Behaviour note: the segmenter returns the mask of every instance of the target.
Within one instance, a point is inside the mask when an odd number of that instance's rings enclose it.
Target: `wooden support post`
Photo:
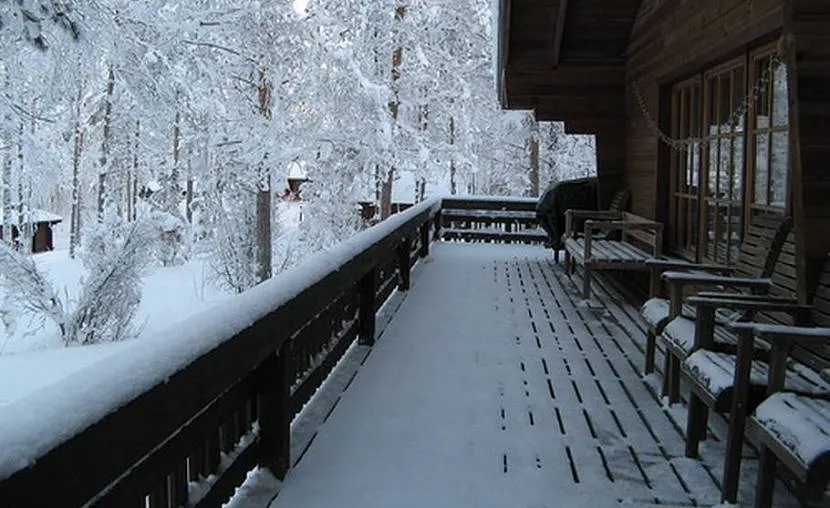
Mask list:
[[[259,379],[260,387],[257,410],[259,417],[260,430],[259,439],[259,464],[267,468],[279,479],[284,479],[290,465],[290,424],[293,417],[290,413],[290,385],[288,377],[288,363],[290,343],[286,341],[278,352],[268,356],[258,368],[256,374]]]
[[[422,258],[428,257],[429,253],[430,236],[429,225],[429,220],[420,227],[420,242],[419,256]]]
[[[360,301],[359,316],[359,344],[364,345],[373,346],[375,339],[375,307],[377,268],[374,267],[364,275],[359,284],[359,297]]]
[[[434,240],[439,240],[441,237],[442,219],[442,215],[440,209],[436,214],[434,218]]]
[[[399,290],[404,291],[409,290],[410,286],[411,258],[411,239],[407,236],[396,249],[399,269],[399,282],[398,286]]]

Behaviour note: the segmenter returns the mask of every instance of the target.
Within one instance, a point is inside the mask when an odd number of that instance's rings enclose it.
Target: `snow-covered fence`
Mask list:
[[[315,391],[356,336],[366,345],[374,342],[375,313],[396,287],[409,288],[409,271],[418,256],[426,256],[438,225],[441,201],[435,198],[398,214],[327,251],[317,253],[301,265],[155,337],[129,343],[105,362],[66,378],[59,387],[50,387],[28,398],[4,407],[0,424],[0,506],[183,506],[218,506],[229,498],[251,468],[260,463],[280,476],[289,468],[289,423]]]
[[[449,240],[456,240],[468,242],[523,243],[543,243],[548,239],[546,234],[538,225],[535,211],[537,198],[514,198],[483,196],[464,196],[444,199],[442,205],[442,238]]]

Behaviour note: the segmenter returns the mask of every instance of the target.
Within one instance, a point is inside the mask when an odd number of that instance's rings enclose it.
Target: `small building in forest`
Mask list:
[[[32,225],[33,229],[31,251],[33,253],[46,252],[54,249],[54,242],[53,229],[54,225],[62,222],[62,217],[45,211],[36,209],[32,211]],[[12,240],[16,245],[19,240],[20,232],[18,225],[11,225],[11,232]],[[2,224],[0,227],[0,239],[5,239],[5,232]]]

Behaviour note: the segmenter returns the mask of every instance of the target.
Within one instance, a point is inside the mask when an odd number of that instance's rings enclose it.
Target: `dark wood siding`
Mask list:
[[[795,226],[799,234],[797,238],[799,250],[799,279],[802,299],[812,292],[825,255],[830,249],[830,234],[817,234],[830,231],[830,137],[830,39],[830,4],[825,0],[791,0],[788,4],[786,27],[788,33],[793,34],[784,42],[789,66],[796,71],[789,74],[791,94],[791,166],[793,170],[794,210]]]
[[[667,87],[673,83],[705,68],[745,52],[754,43],[777,36],[783,24],[782,0],[675,0],[667,2],[650,0],[643,3],[629,43],[627,67],[625,184],[632,191],[632,211],[637,214],[662,220],[667,220],[667,208],[664,202],[668,191],[668,168],[656,136],[646,120],[640,104],[636,97],[634,81],[654,122],[661,122],[660,116],[661,87]],[[669,130],[668,125],[662,125],[665,131]]]

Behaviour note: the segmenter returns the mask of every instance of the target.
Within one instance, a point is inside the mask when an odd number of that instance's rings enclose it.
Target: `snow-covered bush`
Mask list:
[[[83,260],[88,273],[81,282],[81,291],[76,301],[70,302],[59,297],[52,284],[37,267],[33,258],[0,241],[0,284],[4,297],[1,313],[5,326],[13,326],[15,316],[27,313],[38,319],[52,321],[58,328],[65,344],[90,344],[129,338],[133,333],[131,323],[141,299],[141,272],[150,260],[155,237],[152,222],[145,220],[121,223],[114,212],[107,212],[102,222],[91,227],[85,242]]]
[[[237,293],[241,293],[255,286],[259,282],[258,275],[257,227],[252,194],[242,189],[223,189],[222,194],[217,194],[213,216],[213,253],[210,264],[213,282],[223,289]]]
[[[4,295],[0,306],[0,317],[9,332],[13,333],[17,318],[22,312],[28,312],[37,319],[43,320],[48,319],[57,325],[64,336],[66,332],[66,314],[63,302],[56,293],[52,284],[37,267],[32,257],[22,252],[13,249],[8,243],[0,241],[0,289]]]
[[[187,223],[182,217],[168,212],[156,212],[153,217],[153,221],[156,227],[156,232],[158,239],[158,246],[156,253],[158,260],[164,266],[172,266],[181,264],[186,261],[185,250],[187,234]]]
[[[134,333],[130,326],[141,299],[141,275],[151,260],[151,255],[155,241],[155,229],[151,221],[142,219],[129,223],[121,222],[113,211],[105,214],[104,220],[91,229],[84,243],[83,260],[88,272],[82,283],[82,289],[66,327],[63,338],[67,344],[87,344],[121,340],[129,337]]]

